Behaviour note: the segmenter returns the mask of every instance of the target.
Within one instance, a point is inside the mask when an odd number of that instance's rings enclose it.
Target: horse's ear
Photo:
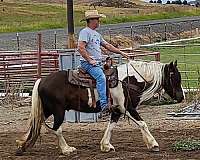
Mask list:
[[[172,68],[173,68],[173,62],[174,61],[170,62],[169,67]]]
[[[177,60],[175,60],[174,65],[176,68],[177,66]]]

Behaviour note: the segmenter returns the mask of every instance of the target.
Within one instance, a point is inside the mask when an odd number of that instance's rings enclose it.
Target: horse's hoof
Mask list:
[[[102,153],[103,152],[107,152],[114,151],[115,153],[115,148],[110,144],[108,144],[104,145],[106,144],[103,145],[102,143],[101,148]]]
[[[73,152],[77,150],[75,147],[68,147],[62,151],[63,156],[64,155],[68,155]]]
[[[15,153],[16,156],[22,156],[24,151],[25,150],[21,147],[17,148],[17,149]]]
[[[111,151],[115,152],[115,148],[113,147],[111,147],[110,150]]]
[[[159,146],[154,146],[153,149],[152,147],[150,151],[153,152],[159,152],[160,150]]]

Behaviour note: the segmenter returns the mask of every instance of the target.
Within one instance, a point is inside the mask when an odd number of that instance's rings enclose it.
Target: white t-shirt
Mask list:
[[[82,41],[86,42],[86,50],[90,55],[91,58],[97,61],[101,62],[102,60],[102,55],[100,46],[107,43],[103,38],[96,30],[92,30],[91,28],[87,27],[83,29],[82,29],[79,34],[79,37],[78,42]],[[84,60],[85,62],[85,59],[81,56],[80,60]]]

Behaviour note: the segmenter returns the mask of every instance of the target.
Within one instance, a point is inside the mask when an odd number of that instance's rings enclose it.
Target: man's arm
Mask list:
[[[115,53],[120,54],[124,57],[128,58],[128,56],[125,52],[121,51],[117,48],[112,45],[113,44],[106,43],[102,43],[102,46],[110,51]]]
[[[86,48],[86,42],[82,41],[79,41],[78,44],[78,51],[86,61],[87,61],[91,64],[95,65],[96,63],[96,61],[92,59],[89,55],[88,51],[87,53],[85,46]]]
[[[108,50],[102,46],[101,47],[102,54],[107,55],[109,55]]]

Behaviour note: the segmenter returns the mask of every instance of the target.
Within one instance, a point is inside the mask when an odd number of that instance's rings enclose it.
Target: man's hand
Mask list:
[[[91,59],[90,61],[89,59],[89,63],[93,65],[94,67],[97,63],[96,60]]]
[[[113,44],[106,43],[104,44],[103,42],[102,46],[110,51],[115,53],[120,54],[124,57],[127,58],[129,58],[127,53],[126,53],[122,51],[119,51],[121,50],[117,48],[112,45]]]
[[[127,53],[121,51],[121,53],[120,53],[123,57],[128,59],[129,57]]]

